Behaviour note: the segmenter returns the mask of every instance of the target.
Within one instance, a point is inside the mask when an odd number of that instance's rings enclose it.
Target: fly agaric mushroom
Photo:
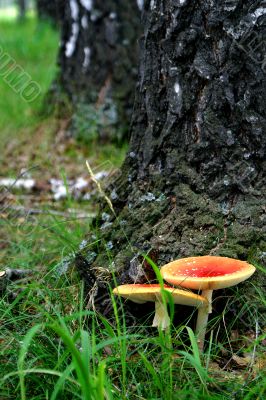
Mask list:
[[[167,329],[170,325],[170,319],[166,308],[163,300],[162,289],[159,284],[127,284],[116,287],[113,291],[114,294],[130,300],[136,303],[141,304],[147,302],[155,302],[155,314],[152,327],[159,327],[163,330]],[[164,286],[163,289],[171,294],[173,301],[173,303],[178,304],[190,306],[196,306],[200,307],[204,304],[207,308],[208,302],[204,297],[200,296],[188,291],[176,289],[172,287],[168,286]]]
[[[190,257],[177,260],[169,263],[163,266],[160,271],[163,278],[168,282],[174,285],[180,286],[191,289],[201,290],[201,296],[205,297],[208,301],[208,306],[203,305],[199,309],[196,330],[198,337],[199,348],[203,350],[205,336],[208,319],[208,314],[212,312],[212,298],[213,290],[225,288],[233,286],[249,278],[255,271],[255,267],[246,262],[225,257],[211,256],[201,256],[197,257]]]

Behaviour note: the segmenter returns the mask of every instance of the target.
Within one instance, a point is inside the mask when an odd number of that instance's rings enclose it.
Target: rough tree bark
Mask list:
[[[136,0],[71,0],[65,1],[62,28],[61,47],[59,57],[60,74],[55,88],[61,88],[66,93],[72,104],[90,104],[94,106],[93,114],[102,111],[103,129],[109,130],[110,126],[116,131],[125,129],[128,133],[130,120],[132,113],[136,80],[137,80],[138,48],[137,41],[140,35],[140,21],[141,13]],[[84,107],[83,114],[90,113]]]
[[[77,258],[77,265],[85,280],[90,297],[103,313],[108,300],[103,300],[109,284],[113,285],[113,273],[119,284],[148,281],[154,279],[154,274],[141,255],[146,252],[160,266],[174,259],[194,255],[220,255],[263,263],[265,259],[265,206],[263,198],[265,191],[266,118],[265,103],[265,54],[265,20],[266,8],[262,1],[246,0],[218,1],[170,0],[145,2],[144,19],[145,31],[141,41],[141,59],[135,106],[133,115],[130,149],[123,166],[121,174],[113,184],[110,194],[116,216],[105,208],[95,223],[96,236],[88,235],[88,244]],[[258,292],[265,290],[266,275],[258,271],[253,278],[254,287],[250,282],[239,286],[238,302],[230,301],[231,314],[238,313],[246,304],[264,309],[262,304],[257,304]],[[254,326],[254,319],[248,311],[241,321]],[[229,289],[221,293],[227,299],[231,293]],[[214,308],[225,303],[216,301]]]

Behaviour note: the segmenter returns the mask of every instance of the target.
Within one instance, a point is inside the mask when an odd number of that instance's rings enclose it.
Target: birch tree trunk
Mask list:
[[[265,27],[266,8],[262,1],[246,0],[219,1],[169,0],[146,1],[143,19],[145,32],[141,42],[141,57],[136,99],[132,121],[130,149],[120,175],[109,190],[115,214],[105,206],[94,225],[96,236],[88,235],[88,245],[77,258],[77,265],[86,282],[88,294],[102,312],[107,304],[102,300],[114,273],[118,284],[152,281],[155,277],[152,269],[142,257],[146,253],[160,266],[174,259],[196,255],[221,255],[255,262],[261,265],[265,262],[265,164],[266,146],[265,74],[266,70]],[[265,293],[265,275],[259,268],[251,281],[239,286],[237,299],[228,302],[228,318],[239,313],[248,303],[250,310],[241,316],[240,325],[245,328],[254,326],[255,311],[266,312],[259,295]],[[218,293],[225,298],[214,303],[214,310],[225,305],[233,291],[229,289]]]
[[[83,105],[81,112],[83,116],[98,115],[103,129],[102,136],[108,136],[111,129],[114,133],[119,131],[121,135],[128,134],[130,120],[132,112],[137,74],[138,52],[138,39],[140,35],[140,20],[141,14],[136,0],[104,0],[67,0],[65,3],[62,24],[61,46],[59,56],[59,62],[60,72],[56,88],[62,89],[74,106]],[[89,119],[86,124],[90,125]]]

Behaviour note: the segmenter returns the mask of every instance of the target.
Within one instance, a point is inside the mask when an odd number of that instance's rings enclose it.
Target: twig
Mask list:
[[[256,319],[255,330],[255,338],[254,345],[252,353],[251,360],[249,366],[250,371],[253,368],[255,361],[256,350],[257,346],[257,342],[259,334],[259,326],[258,319]]]
[[[88,161],[86,161],[86,165],[89,172],[90,176],[92,180],[96,185],[100,194],[103,196],[111,210],[115,217],[116,217],[116,214],[111,201],[110,200],[103,191],[101,186],[97,179],[96,179],[94,174]]]

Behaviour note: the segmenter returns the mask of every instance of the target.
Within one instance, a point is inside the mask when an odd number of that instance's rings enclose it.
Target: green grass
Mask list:
[[[1,361],[0,368],[1,378],[0,393],[1,399],[40,399],[78,399],[87,400],[110,399],[160,399],[164,400],[193,399],[215,399],[220,400],[231,399],[248,400],[265,398],[266,378],[262,371],[255,373],[247,369],[236,375],[234,371],[213,370],[210,363],[213,358],[217,359],[218,347],[213,341],[203,357],[199,353],[195,337],[191,329],[183,326],[175,327],[168,333],[152,331],[146,325],[127,327],[124,318],[122,302],[113,300],[113,314],[107,320],[94,312],[85,310],[83,300],[83,286],[77,279],[74,272],[58,276],[56,266],[43,274],[22,290],[15,301],[11,303],[5,297],[0,301],[1,325]],[[263,338],[259,336],[257,352],[262,351],[259,344]]]
[[[14,12],[1,11],[0,18],[0,49],[14,60],[10,64],[19,66],[41,87],[41,93],[34,101],[28,102],[23,99],[20,94],[15,92],[0,73],[0,160],[4,159],[3,150],[14,142],[16,150],[11,156],[18,158],[19,153],[33,154],[28,158],[34,158],[35,164],[49,165],[48,152],[53,151],[54,143],[50,143],[61,128],[55,116],[43,111],[43,101],[57,72],[56,62],[57,58],[59,41],[59,33],[47,23],[38,21],[31,13],[24,22],[18,22]],[[96,140],[92,140],[87,143],[76,143],[66,147],[65,154],[73,164],[79,158],[89,158],[94,165],[100,165],[105,163],[107,168],[106,160],[114,167],[120,166],[124,158],[127,148],[125,144],[118,147],[112,144],[101,145]],[[14,164],[15,170],[10,165],[11,175],[18,174],[16,161]],[[70,110],[66,110],[61,119],[67,121]],[[13,78],[18,78],[18,71],[13,72]],[[1,67],[1,50],[0,52],[0,69]],[[84,169],[86,163],[83,161]],[[88,126],[88,136],[90,131]]]
[[[66,269],[66,256],[78,250],[80,243],[89,227],[90,218],[78,220],[74,212],[67,218],[50,215],[15,219],[9,218],[1,222],[3,231],[7,237],[10,244],[3,263],[13,267],[33,270],[33,276],[28,280],[23,280],[9,285],[7,292],[3,291],[0,301],[0,360],[0,400],[42,400],[69,399],[96,400],[100,399],[201,400],[224,400],[228,399],[243,400],[264,399],[266,387],[266,377],[262,370],[257,370],[248,366],[241,370],[225,370],[213,366],[213,361],[217,362],[223,359],[221,349],[231,348],[226,334],[222,342],[215,337],[219,327],[222,323],[222,316],[210,321],[209,326],[214,332],[206,347],[204,355],[199,354],[196,339],[192,330],[184,325],[171,326],[171,331],[165,333],[149,327],[150,318],[145,322],[136,320],[135,326],[127,326],[123,309],[124,301],[112,298],[113,309],[106,319],[95,312],[87,310],[83,295],[84,289],[75,269],[70,266]],[[256,345],[256,355],[263,357],[263,342],[266,338],[265,332],[251,342],[249,347],[245,346],[245,351],[251,354]],[[66,208],[75,208],[75,202],[69,198],[66,202]],[[265,295],[258,291],[258,302],[265,302]],[[231,345],[238,348],[241,356],[242,347],[232,340]],[[232,321],[232,325],[227,329],[234,329],[237,321]],[[255,321],[256,317],[250,311],[250,318]],[[157,266],[152,264],[160,280]],[[13,300],[10,291],[17,294]]]
[[[20,23],[13,19],[2,15],[0,18],[0,45],[3,51],[12,57],[15,63],[21,67],[30,76],[32,80],[37,82],[41,89],[40,95],[32,102],[27,102],[6,83],[2,76],[0,76],[0,90],[1,94],[0,101],[0,141],[13,137],[23,128],[33,130],[35,126],[39,123],[41,118],[39,114],[43,99],[55,75],[56,67],[55,61],[58,49],[58,45],[59,37],[58,33],[47,24],[38,22],[35,17],[28,17],[26,21]]]

